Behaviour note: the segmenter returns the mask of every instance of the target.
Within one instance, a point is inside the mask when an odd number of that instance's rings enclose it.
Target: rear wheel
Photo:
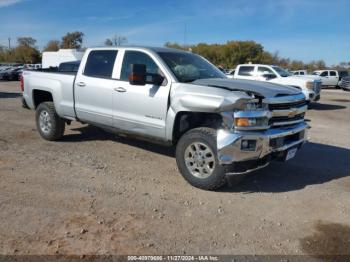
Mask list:
[[[52,141],[60,139],[63,136],[65,128],[65,121],[57,115],[53,102],[43,102],[37,107],[36,112],[36,122],[37,128],[41,136],[42,137],[46,140]]]
[[[189,131],[180,138],[176,148],[176,159],[178,167],[183,177],[192,185],[199,188],[209,190],[215,190],[225,185],[227,181],[226,178],[226,168],[219,164],[217,157],[216,140],[216,130],[209,128],[196,128]]]

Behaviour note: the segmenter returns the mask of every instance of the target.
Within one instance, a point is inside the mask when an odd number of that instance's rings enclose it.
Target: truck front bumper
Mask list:
[[[247,173],[268,165],[271,160],[285,158],[286,153],[289,149],[296,148],[300,148],[307,140],[307,134],[308,124],[303,123],[302,123],[288,127],[280,128],[271,128],[265,131],[246,132],[248,131],[234,132],[222,129],[217,132],[217,150],[219,163],[222,165],[229,165],[230,173],[237,174]]]

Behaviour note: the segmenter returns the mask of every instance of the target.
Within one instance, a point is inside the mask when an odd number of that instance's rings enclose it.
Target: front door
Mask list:
[[[146,65],[147,74],[148,73],[165,75],[161,71],[160,67],[150,55],[140,51],[126,51],[124,55],[119,81],[115,82],[113,95],[114,105],[114,127],[133,133],[143,134],[163,139],[165,136],[165,124],[168,107],[168,101],[170,89],[170,81],[164,81],[162,85],[159,86],[151,84],[147,84],[143,86],[130,84],[128,79],[130,72],[131,64],[142,64]]]

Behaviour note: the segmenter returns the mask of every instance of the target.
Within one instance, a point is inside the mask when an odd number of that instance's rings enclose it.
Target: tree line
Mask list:
[[[0,45],[0,62],[5,63],[30,63],[32,64],[41,62],[41,53],[36,45],[36,39],[29,37],[18,37],[16,47],[12,48],[7,48]],[[43,51],[58,51],[60,48],[65,49],[78,49],[82,48],[84,34],[81,32],[75,31],[77,32],[70,32],[62,37],[61,41],[57,40],[50,40],[44,48]]]
[[[316,60],[308,63],[298,60],[293,60],[289,58],[283,58],[279,56],[278,52],[272,53],[266,51],[262,45],[253,41],[229,41],[224,44],[213,44],[201,43],[193,45],[186,45],[186,46],[175,43],[168,42],[164,45],[167,47],[190,51],[191,51],[204,57],[216,65],[225,68],[235,68],[238,64],[249,63],[249,62],[253,63],[270,64],[277,65],[290,70],[307,70],[311,72],[315,70],[328,68],[323,60]],[[339,69],[346,69],[350,68],[350,61],[348,62],[343,62],[337,65],[332,65],[332,68]]]
[[[214,44],[200,43],[193,45],[181,45],[177,43],[166,42],[164,46],[179,49],[186,50],[201,55],[216,65],[225,68],[234,68],[239,64],[251,62],[253,63],[272,64],[277,65],[292,70],[304,69],[310,71],[327,68],[326,63],[322,60],[312,61],[308,63],[298,60],[280,57],[278,53],[271,53],[265,50],[262,45],[253,41],[229,41],[224,44]],[[36,44],[37,41],[31,37],[18,37],[16,47],[12,48],[8,48],[0,46],[0,62],[15,63],[39,63],[41,60],[41,53]],[[57,51],[60,49],[83,49],[84,32],[74,31],[76,32],[69,32],[59,40],[50,40],[43,49],[43,51]],[[127,38],[116,34],[113,38],[108,38],[104,41],[105,46],[116,46],[121,45],[127,42]],[[332,68],[341,69],[350,68],[350,61],[348,62],[343,62],[337,65],[333,65]]]

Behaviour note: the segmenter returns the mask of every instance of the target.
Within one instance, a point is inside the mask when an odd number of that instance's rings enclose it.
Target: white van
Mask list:
[[[60,49],[59,51],[53,52],[43,52],[42,59],[42,68],[58,67],[61,63],[66,62],[77,61],[82,59],[84,53],[83,51],[79,51],[75,49]]]

